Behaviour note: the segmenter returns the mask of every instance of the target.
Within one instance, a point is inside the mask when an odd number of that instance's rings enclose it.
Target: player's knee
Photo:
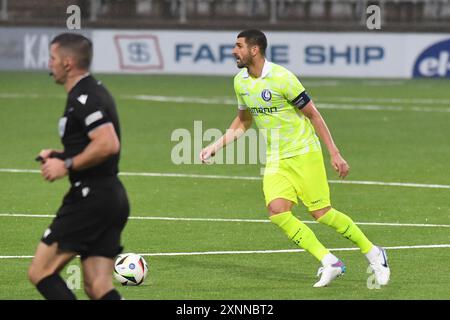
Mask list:
[[[47,270],[37,265],[32,263],[29,267],[28,270],[28,278],[33,285],[37,285],[41,280],[48,276],[52,274],[51,270]]]
[[[285,212],[290,211],[292,207],[292,203],[288,200],[282,199],[275,199],[268,204],[267,208],[270,216],[278,214]]]
[[[316,220],[318,219],[327,213],[333,207],[330,206],[316,210],[310,211],[310,213]]]

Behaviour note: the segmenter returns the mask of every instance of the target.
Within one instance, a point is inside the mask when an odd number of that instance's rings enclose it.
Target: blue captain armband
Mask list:
[[[307,105],[311,100],[306,91],[304,91],[298,95],[295,99],[290,102],[297,107],[299,109],[301,109]]]

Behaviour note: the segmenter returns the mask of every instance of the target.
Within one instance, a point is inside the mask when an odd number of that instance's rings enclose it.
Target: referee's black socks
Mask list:
[[[58,273],[55,273],[42,279],[36,286],[38,290],[46,299],[51,300],[76,300],[76,296],[73,293],[67,286],[65,282]]]
[[[113,289],[107,293],[102,297],[101,296],[100,300],[121,300],[122,298],[118,292],[117,290]]]

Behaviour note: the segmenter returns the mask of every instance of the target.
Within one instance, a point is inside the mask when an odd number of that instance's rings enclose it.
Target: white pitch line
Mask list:
[[[360,105],[340,104],[322,103],[318,102],[317,105],[318,109],[346,110],[353,110],[376,111],[399,111],[430,112],[450,112],[450,108],[435,108],[419,106],[409,107],[396,106],[378,105]]]
[[[336,103],[322,103],[320,99],[316,99],[318,109],[348,110],[379,111],[404,111],[427,112],[450,112],[450,108],[441,107],[435,108],[425,107],[421,105],[413,106],[409,103],[404,103],[408,105],[408,107],[383,105],[354,105],[343,102],[342,104]],[[237,103],[235,99],[224,97],[207,98],[201,97],[166,96],[148,95],[127,95],[125,96],[121,96],[122,99],[130,100],[151,101],[157,102],[180,103],[207,104],[206,105],[216,104],[225,105],[236,105]],[[432,99],[427,99],[428,103],[431,104]],[[443,103],[443,101],[439,100],[438,103]],[[330,100],[327,97],[326,100]]]
[[[305,252],[305,249],[282,249],[280,250],[251,250],[229,251],[215,251],[193,252],[180,252],[146,253],[138,253],[139,255],[146,256],[182,256],[205,255],[217,255],[240,254],[262,254],[285,253],[292,253]],[[436,245],[424,245],[402,246],[383,247],[384,249],[389,250],[423,249],[450,248],[450,244],[438,244]],[[30,255],[6,255],[4,256],[0,256],[0,259],[27,259],[34,257]],[[328,250],[332,251],[356,251],[361,250],[358,248],[334,248]]]
[[[271,223],[271,221],[267,219],[237,219],[215,218],[189,218],[167,217],[131,216],[130,219],[141,220],[156,220],[179,221],[196,221],[219,222],[236,222],[259,223]],[[393,223],[371,222],[354,222],[359,225],[378,226],[384,226],[407,227],[438,227],[449,228],[450,225],[442,224],[424,224],[402,223]],[[303,220],[301,221],[307,224],[317,224],[317,221]]]
[[[60,98],[64,99],[65,97],[64,95],[60,94],[48,94],[28,93],[10,93],[0,92],[0,98],[9,99],[21,99],[19,98],[26,99],[45,98]]]
[[[450,105],[450,99],[418,98],[385,98],[351,97],[341,96],[333,97],[325,96],[316,98],[316,101],[324,102],[363,103],[384,103],[405,104],[409,105],[414,104],[437,104]],[[224,96],[207,98],[203,97],[169,96],[149,95],[141,94],[139,95],[119,95],[119,97],[123,99],[156,101],[161,102],[178,102],[182,103],[187,102],[213,104],[236,104],[236,98]],[[25,99],[46,98],[65,98],[64,94],[50,94],[28,93],[12,93],[0,92],[0,98],[9,99],[17,99],[21,98]],[[323,82],[319,85],[322,86]]]
[[[376,111],[404,111],[427,112],[450,112],[450,108],[443,107],[437,108],[424,107],[423,104],[434,105],[446,105],[450,104],[450,99],[434,99],[388,98],[368,98],[346,97],[324,97],[315,99],[318,108],[338,110],[353,110]],[[212,97],[208,98],[202,97],[170,96],[165,96],[140,94],[141,95],[119,95],[118,98],[128,100],[150,101],[168,103],[187,103],[213,105],[236,105],[236,99],[232,97]],[[6,98],[14,99],[23,98],[27,99],[44,98],[64,98],[64,95],[50,94],[44,95],[36,93],[5,93],[0,92],[0,98]],[[383,103],[380,105],[354,105],[348,104],[349,102],[356,103]],[[408,107],[384,105],[384,103],[402,104]],[[323,103],[328,101],[333,103]],[[411,105],[415,102],[415,106]]]
[[[164,177],[171,177],[192,178],[215,179],[220,179],[241,180],[262,180],[262,177],[250,176],[234,176],[214,175],[192,174],[170,173],[162,173],[142,172],[122,172],[118,175],[125,176],[131,176]],[[1,168],[0,171],[1,173]]]
[[[342,102],[365,103],[374,103],[372,102],[381,103],[395,103],[411,105],[412,104],[437,104],[450,105],[450,99],[438,99],[420,98],[414,99],[416,98],[372,98],[350,97],[346,97],[342,96],[340,97],[328,97],[318,98],[318,101],[337,102]]]
[[[0,213],[0,217],[21,217],[38,218],[54,218],[55,216],[56,215],[44,214],[25,214],[19,213],[21,214],[9,213]]]
[[[215,175],[194,174],[174,173],[141,172],[120,172],[119,176],[132,176],[155,177],[171,177],[190,178],[213,179],[236,180],[255,180],[257,181],[262,180],[262,177],[252,176],[237,176]],[[434,184],[407,183],[397,182],[366,181],[350,180],[328,180],[329,183],[336,184],[345,184],[368,185],[393,186],[404,187],[429,188],[446,189],[450,189],[450,185]],[[40,173],[40,170],[24,169],[18,169],[0,168],[0,173]]]
[[[0,168],[0,172],[5,173],[40,173],[40,170],[28,169],[14,169],[4,168]]]
[[[305,249],[284,249],[280,250],[254,250],[232,251],[217,251],[195,252],[166,253],[139,253],[140,255],[145,256],[180,256],[203,255],[214,255],[237,254],[261,254],[284,253],[288,253],[305,252]],[[440,244],[436,245],[425,245],[403,246],[383,247],[384,249],[389,250],[421,249],[440,248],[450,248],[450,244]],[[359,248],[334,248],[328,250],[332,251],[359,251]]]
[[[370,185],[395,186],[404,187],[410,187],[427,188],[431,188],[450,189],[450,185],[432,184],[407,183],[395,182],[390,182],[368,181],[363,181],[341,180],[330,180],[327,182],[331,183],[342,184],[349,184]]]
[[[267,219],[255,219],[211,218],[198,218],[176,217],[169,217],[147,216],[130,216],[129,219],[134,220],[149,220],[172,221],[190,221],[213,222],[234,222],[257,223],[270,223],[271,221]],[[442,224],[424,224],[402,223],[394,223],[372,222],[354,222],[359,225],[378,226],[410,227],[422,227],[449,228],[450,225]],[[0,213],[0,217],[19,217],[42,218],[52,218],[56,215],[40,214],[33,214],[11,213]],[[317,224],[317,221],[304,220],[303,222],[307,224]]]
[[[202,97],[195,97],[173,96],[168,96],[146,95],[129,95],[121,96],[120,98],[128,100],[133,100],[150,101],[159,102],[182,103],[207,104],[208,105],[212,104],[231,105],[237,105],[237,102],[235,98],[221,97],[206,98]]]

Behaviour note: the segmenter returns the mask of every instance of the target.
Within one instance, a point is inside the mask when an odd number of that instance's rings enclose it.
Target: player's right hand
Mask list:
[[[215,148],[212,146],[208,146],[204,148],[201,151],[199,156],[201,161],[206,164],[211,164],[212,162],[211,156],[212,158],[215,154]]]

